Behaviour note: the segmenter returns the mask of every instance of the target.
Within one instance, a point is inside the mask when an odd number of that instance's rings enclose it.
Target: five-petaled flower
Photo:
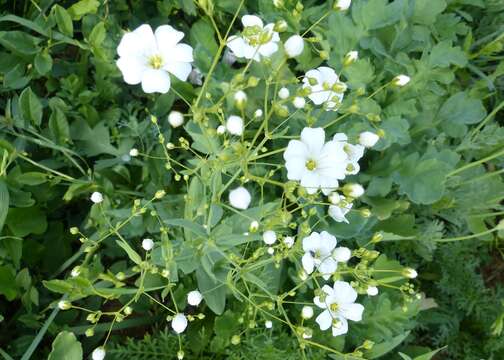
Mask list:
[[[313,232],[302,240],[303,249],[305,253],[302,258],[302,264],[306,273],[311,274],[316,269],[322,274],[323,278],[327,280],[336,270],[337,268],[338,259],[334,256],[333,252],[335,249],[337,241],[335,237],[326,231],[322,231],[321,233]]]
[[[169,91],[171,84],[170,73],[182,81],[186,81],[192,69],[191,64],[193,61],[193,51],[192,47],[186,44],[179,43],[184,36],[184,33],[176,30],[172,27],[168,25],[159,26],[154,33],[150,25],[144,24],[131,32],[127,33],[123,36],[117,49],[119,57],[117,64],[123,75],[124,81],[129,84],[134,85],[141,83],[143,91],[147,93],[165,93]]]
[[[320,68],[309,70],[303,79],[303,88],[310,88],[310,93],[308,96],[313,102],[316,105],[324,104],[327,111],[331,110],[336,111],[340,106],[347,87],[346,84],[340,81],[338,76],[334,70],[328,67],[318,67]]]
[[[244,28],[240,36],[236,35],[230,36],[227,42],[228,47],[236,57],[240,58],[253,59],[259,62],[262,57],[269,57],[278,50],[278,43],[280,40],[278,33],[274,29],[274,24],[272,23],[265,25],[259,17],[254,15],[244,15],[242,18],[242,23]]]
[[[333,337],[347,333],[348,329],[348,324],[347,320],[358,321],[362,320],[362,315],[364,308],[361,304],[355,303],[357,296],[357,292],[353,289],[349,283],[342,281],[336,281],[332,287],[325,285],[322,288],[323,295],[314,297],[315,305],[325,310],[317,316],[316,321],[319,325],[321,330],[325,330],[332,328]]]

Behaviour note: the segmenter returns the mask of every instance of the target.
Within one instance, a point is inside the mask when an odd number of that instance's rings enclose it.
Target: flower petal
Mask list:
[[[351,303],[353,304],[342,304],[340,305],[340,309],[338,310],[341,315],[347,319],[354,321],[361,321],[362,319],[362,315],[364,310],[364,306],[360,304],[356,303]]]
[[[320,184],[320,180],[319,175],[315,172],[306,171],[303,175],[300,182],[301,186],[305,187],[308,194],[314,194],[316,193],[318,189]]]
[[[258,26],[262,28],[264,27],[263,21],[257,16],[255,15],[244,15],[241,20],[244,27]]]
[[[278,50],[278,46],[276,42],[271,41],[267,43],[260,46],[258,51],[260,54],[261,55],[265,57],[269,57]]]
[[[122,38],[117,48],[117,52],[120,57],[137,56],[148,56],[154,53],[156,53],[157,49],[156,42],[152,29],[149,25],[145,24],[139,27],[133,31],[125,34]]]
[[[192,62],[194,61],[193,54],[193,49],[190,45],[184,44],[178,44],[173,48],[173,52],[171,55],[174,61],[185,62]]]
[[[333,286],[334,294],[336,301],[339,305],[348,304],[354,303],[357,298],[357,293],[352,287],[349,283],[342,281],[336,281]]]
[[[315,321],[319,324],[320,329],[324,331],[330,328],[332,324],[332,317],[329,311],[327,309],[317,316],[317,317]]]
[[[337,262],[333,259],[330,257],[326,257],[328,258],[324,259],[318,268],[318,270],[321,274],[326,275],[330,275],[334,273],[336,271],[337,267]]]
[[[168,25],[162,25],[157,27],[155,31],[155,36],[158,48],[161,53],[170,52],[180,40],[184,37],[184,33],[176,30],[172,26]]]
[[[168,73],[163,70],[147,69],[144,73],[142,79],[142,88],[144,92],[149,93],[159,92],[160,93],[165,93],[169,91],[171,84],[170,78]]]
[[[315,232],[313,232],[308,236],[304,238],[303,237],[302,243],[303,249],[305,252],[314,251],[318,250],[320,246],[320,237],[319,233]]]
[[[302,262],[303,268],[306,272],[306,273],[310,274],[313,272],[314,268],[314,260],[310,253],[305,253],[302,258]]]
[[[288,161],[286,161],[285,166],[287,170],[287,178],[290,180],[300,180],[302,177],[305,171],[307,171],[305,164],[307,160],[303,157],[293,157],[295,158],[291,158],[290,157]]]
[[[249,46],[245,41],[244,39],[238,36],[230,36],[227,42],[227,46],[232,52],[235,56],[240,58],[245,57],[245,50],[247,46]]]
[[[288,144],[287,148],[283,155],[284,159],[284,160],[288,161],[292,158],[299,157],[306,158],[308,154],[308,149],[307,145],[303,142],[298,140],[291,140]]]
[[[320,105],[330,100],[332,97],[334,93],[328,90],[313,90],[313,92],[307,96],[313,101],[314,105]]]
[[[192,68],[191,64],[187,62],[173,61],[168,61],[163,67],[163,69],[169,72],[175,76],[182,81],[186,81],[188,77],[192,70]]]
[[[339,81],[339,77],[338,76],[332,68],[322,66],[322,67],[317,68],[320,73],[323,80],[323,82],[327,82],[328,84],[332,86],[335,82]]]
[[[346,319],[342,317],[337,317],[336,319],[338,320],[337,325],[338,326],[332,326],[332,334],[333,336],[337,336],[345,334],[348,332],[348,323]]]
[[[325,141],[325,133],[323,128],[311,128],[305,127],[301,133],[301,141],[306,145],[311,156],[318,156],[322,149],[324,145]]]
[[[326,231],[322,231],[320,234],[320,239],[321,239],[320,243],[324,253],[331,253],[336,246],[337,242],[336,237],[332,235]]]
[[[116,64],[121,71],[125,82],[128,84],[133,85],[139,84],[142,80],[143,74],[147,68],[144,63],[142,58],[138,57],[126,56],[128,57],[121,57],[117,60]]]

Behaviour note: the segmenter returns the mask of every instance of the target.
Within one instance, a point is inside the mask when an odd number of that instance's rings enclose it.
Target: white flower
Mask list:
[[[364,154],[364,150],[365,150],[364,146],[351,144],[347,142],[348,138],[344,133],[336,133],[333,138],[333,141],[343,144],[343,149],[347,156],[346,173],[346,175],[353,175],[357,174],[360,170],[360,166],[358,162]]]
[[[337,241],[334,236],[323,230],[320,234],[316,232],[312,232],[309,236],[304,238],[302,242],[303,248],[305,253],[302,258],[302,265],[307,274],[311,274],[316,269],[322,274],[324,279],[329,279],[330,275],[336,271],[337,267],[337,262],[333,257],[332,253],[336,245]]]
[[[243,108],[247,100],[247,96],[245,92],[240,90],[234,94],[234,99],[236,104],[238,108]]]
[[[123,36],[117,49],[119,57],[117,64],[123,75],[124,81],[129,84],[134,85],[141,83],[143,91],[147,93],[152,93],[156,92],[165,93],[169,91],[171,84],[170,73],[182,81],[186,81],[191,71],[191,62],[193,62],[193,48],[186,44],[179,43],[185,35],[168,25],[159,26],[154,33],[149,25],[144,24],[131,32],[127,33]]]
[[[276,250],[272,247],[268,247],[267,252],[269,255],[273,255],[275,251]]]
[[[266,321],[265,322],[265,326],[267,329],[271,329],[273,325],[272,321],[268,320]]]
[[[295,108],[300,109],[304,108],[304,107],[306,103],[305,99],[302,97],[297,96],[297,97],[294,98],[292,102]]]
[[[240,117],[235,115],[231,115],[227,120],[226,125],[228,132],[234,135],[241,136],[243,132],[244,126],[243,119]]]
[[[229,201],[232,206],[238,209],[244,210],[247,209],[250,204],[251,200],[251,196],[248,190],[243,187],[239,187],[230,191],[229,196]]]
[[[171,126],[175,128],[180,126],[183,125],[184,121],[184,119],[183,114],[177,111],[171,111],[168,116],[168,121]]]
[[[103,200],[103,195],[99,192],[93,192],[90,198],[91,201],[96,204],[101,203]]]
[[[198,306],[201,302],[203,299],[203,297],[201,293],[197,290],[192,290],[194,291],[190,291],[187,295],[187,301],[189,305],[194,306]]]
[[[142,248],[147,251],[149,251],[154,247],[154,243],[152,239],[148,238],[142,240]]]
[[[71,275],[72,277],[76,277],[80,275],[81,273],[81,267],[79,266],[75,266],[71,271]]]
[[[171,324],[172,328],[175,332],[179,334],[183,332],[186,328],[188,324],[188,323],[187,319],[185,315],[181,313],[177,313],[173,318]]]
[[[351,251],[349,248],[345,247],[337,247],[333,252],[333,258],[338,262],[347,262],[351,257]]]
[[[310,306],[304,306],[302,309],[302,318],[306,320],[307,320],[313,317],[314,313],[313,308]]]
[[[344,196],[340,196],[340,202],[336,205],[330,205],[328,211],[329,216],[335,220],[337,222],[342,222],[349,223],[345,216],[351,209],[353,205],[353,204],[347,202],[345,197]]]
[[[364,189],[360,184],[353,183],[351,184],[346,184],[343,188],[343,192],[348,196],[355,199],[360,197],[364,194],[365,190]]]
[[[404,86],[409,83],[411,79],[409,76],[401,74],[401,75],[396,76],[392,81],[396,86],[400,86],[400,87]]]
[[[277,237],[275,232],[271,230],[270,230],[263,232],[263,240],[267,245],[271,245],[273,244],[277,241]]]
[[[334,205],[337,205],[341,201],[341,197],[339,193],[337,192],[332,192],[328,197],[329,202]]]
[[[417,271],[411,268],[404,268],[403,271],[403,275],[408,278],[413,279],[417,277],[418,275]]]
[[[375,286],[368,286],[368,289],[367,287],[366,291],[369,296],[376,296],[378,293],[379,292],[377,287]]]
[[[106,354],[105,348],[103,347],[98,347],[94,349],[92,353],[92,360],[102,360],[105,358]]]
[[[261,109],[257,109],[254,113],[254,117],[256,118],[260,118],[263,114],[263,111]]]
[[[302,37],[298,35],[292,35],[292,36],[288,38],[286,42],[284,44],[285,51],[287,55],[291,58],[299,56],[303,51],[304,47],[304,41]]]
[[[343,61],[343,65],[347,66],[355,62],[358,58],[358,52],[356,51],[349,51],[345,56]]]
[[[337,336],[347,333],[348,329],[348,324],[347,320],[358,321],[362,320],[362,315],[364,308],[361,304],[355,303],[357,296],[357,292],[353,289],[349,283],[342,281],[336,281],[332,288],[326,284],[321,289],[325,293],[323,297],[317,296],[314,299],[314,304],[325,311],[318,315],[315,321],[319,324],[321,330],[326,330],[332,327],[332,335]]]
[[[338,187],[338,180],[344,179],[347,165],[347,156],[343,149],[344,144],[332,141],[325,143],[325,134],[323,128],[304,128],[301,134],[300,140],[292,140],[290,141],[284,154],[284,158],[286,162],[287,176],[288,180],[299,180],[302,186],[306,188],[309,194],[315,194],[320,187],[327,196],[330,192]]]
[[[303,79],[303,88],[310,88],[311,92],[308,96],[313,102],[314,104],[318,105],[325,104],[327,111],[332,110],[334,111],[338,109],[343,98],[343,94],[346,89],[346,85],[340,81],[338,76],[333,69],[326,67],[318,67],[320,68],[309,70]]]
[[[350,7],[351,3],[351,0],[336,0],[335,5],[334,3],[334,8],[337,10],[342,11],[346,10]]]
[[[219,125],[216,130],[217,134],[221,135],[225,133],[226,129],[227,128],[223,125]]]
[[[379,140],[379,136],[373,132],[365,131],[366,132],[362,132],[359,136],[359,143],[363,146],[367,148],[370,148],[374,146]]]
[[[291,248],[294,244],[295,241],[293,237],[289,236],[288,236],[283,239],[283,243],[285,244],[287,248]]]
[[[130,148],[129,154],[131,157],[135,157],[139,155],[139,153],[138,149],[134,148],[132,148],[131,150]]]
[[[280,99],[286,99],[288,98],[290,94],[289,90],[285,87],[283,87],[278,91],[278,95]]]
[[[278,33],[274,29],[274,24],[271,23],[264,26],[263,21],[258,17],[254,15],[246,15],[242,17],[242,22],[244,29],[240,36],[235,35],[228,37],[227,46],[233,53],[236,57],[240,58],[253,59],[259,62],[262,57],[269,57],[278,50],[278,43],[280,40]]]

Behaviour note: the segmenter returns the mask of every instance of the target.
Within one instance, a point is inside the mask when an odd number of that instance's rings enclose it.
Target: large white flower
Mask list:
[[[259,17],[254,15],[246,15],[242,17],[242,23],[244,28],[240,36],[236,35],[230,36],[227,42],[228,47],[236,57],[250,59],[260,62],[261,57],[269,57],[278,50],[278,43],[280,40],[278,33],[274,31],[274,24],[272,23],[265,25]]]
[[[193,51],[192,47],[186,44],[179,43],[185,34],[176,30],[172,27],[168,25],[159,26],[154,33],[150,25],[144,24],[133,31],[128,33],[123,36],[117,49],[119,57],[117,64],[123,75],[125,82],[129,84],[134,85],[141,83],[143,91],[147,93],[155,93],[153,92],[165,93],[169,91],[171,84],[169,72],[179,79],[185,81],[191,72],[191,63],[193,60]]]
[[[348,143],[348,137],[343,133],[338,133],[333,136],[333,141],[338,142],[343,144],[343,149],[347,155],[347,159],[346,172],[347,175],[353,175],[357,174],[360,170],[360,166],[358,162],[363,156],[365,148],[363,145],[356,144],[352,144]]]
[[[311,92],[308,96],[313,102],[314,104],[318,105],[325,104],[327,110],[337,110],[339,107],[343,98],[343,95],[346,90],[346,84],[339,81],[339,77],[334,70],[328,67],[318,67],[320,68],[309,70],[303,79],[303,88],[310,88]]]
[[[287,176],[289,180],[296,180],[300,181],[302,186],[306,188],[308,193],[313,195],[320,187],[326,196],[332,191],[338,187],[338,180],[344,179],[347,165],[347,156],[343,148],[345,144],[332,141],[325,143],[325,131],[321,128],[304,128],[301,134],[301,139],[290,141],[284,154],[284,158],[286,162]]]
[[[323,230],[321,233],[313,232],[307,237],[303,239],[302,243],[305,253],[302,258],[302,265],[307,274],[311,274],[316,269],[322,274],[324,279],[329,279],[330,275],[336,271],[337,267],[337,262],[333,255],[333,250],[335,249],[337,241],[334,236]]]
[[[347,333],[348,329],[348,324],[347,320],[358,321],[362,320],[362,315],[364,308],[361,304],[355,303],[357,296],[357,292],[353,289],[349,283],[342,281],[336,281],[332,288],[327,285],[322,286],[323,297],[317,296],[313,300],[316,306],[325,310],[317,316],[316,321],[319,325],[321,330],[325,330],[332,328],[333,337]]]

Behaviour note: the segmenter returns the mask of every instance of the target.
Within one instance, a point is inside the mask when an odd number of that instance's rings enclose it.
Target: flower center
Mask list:
[[[348,164],[346,168],[347,172],[351,172],[355,170],[355,168],[352,164]]]
[[[339,305],[336,303],[332,303],[330,306],[330,310],[333,312],[335,312],[339,309]]]
[[[154,69],[159,69],[161,68],[163,64],[163,60],[161,56],[159,55],[154,55],[150,57],[148,61],[149,66]]]
[[[315,169],[317,165],[316,161],[312,159],[308,159],[310,160],[306,161],[305,165],[308,170],[311,171],[315,170]]]

